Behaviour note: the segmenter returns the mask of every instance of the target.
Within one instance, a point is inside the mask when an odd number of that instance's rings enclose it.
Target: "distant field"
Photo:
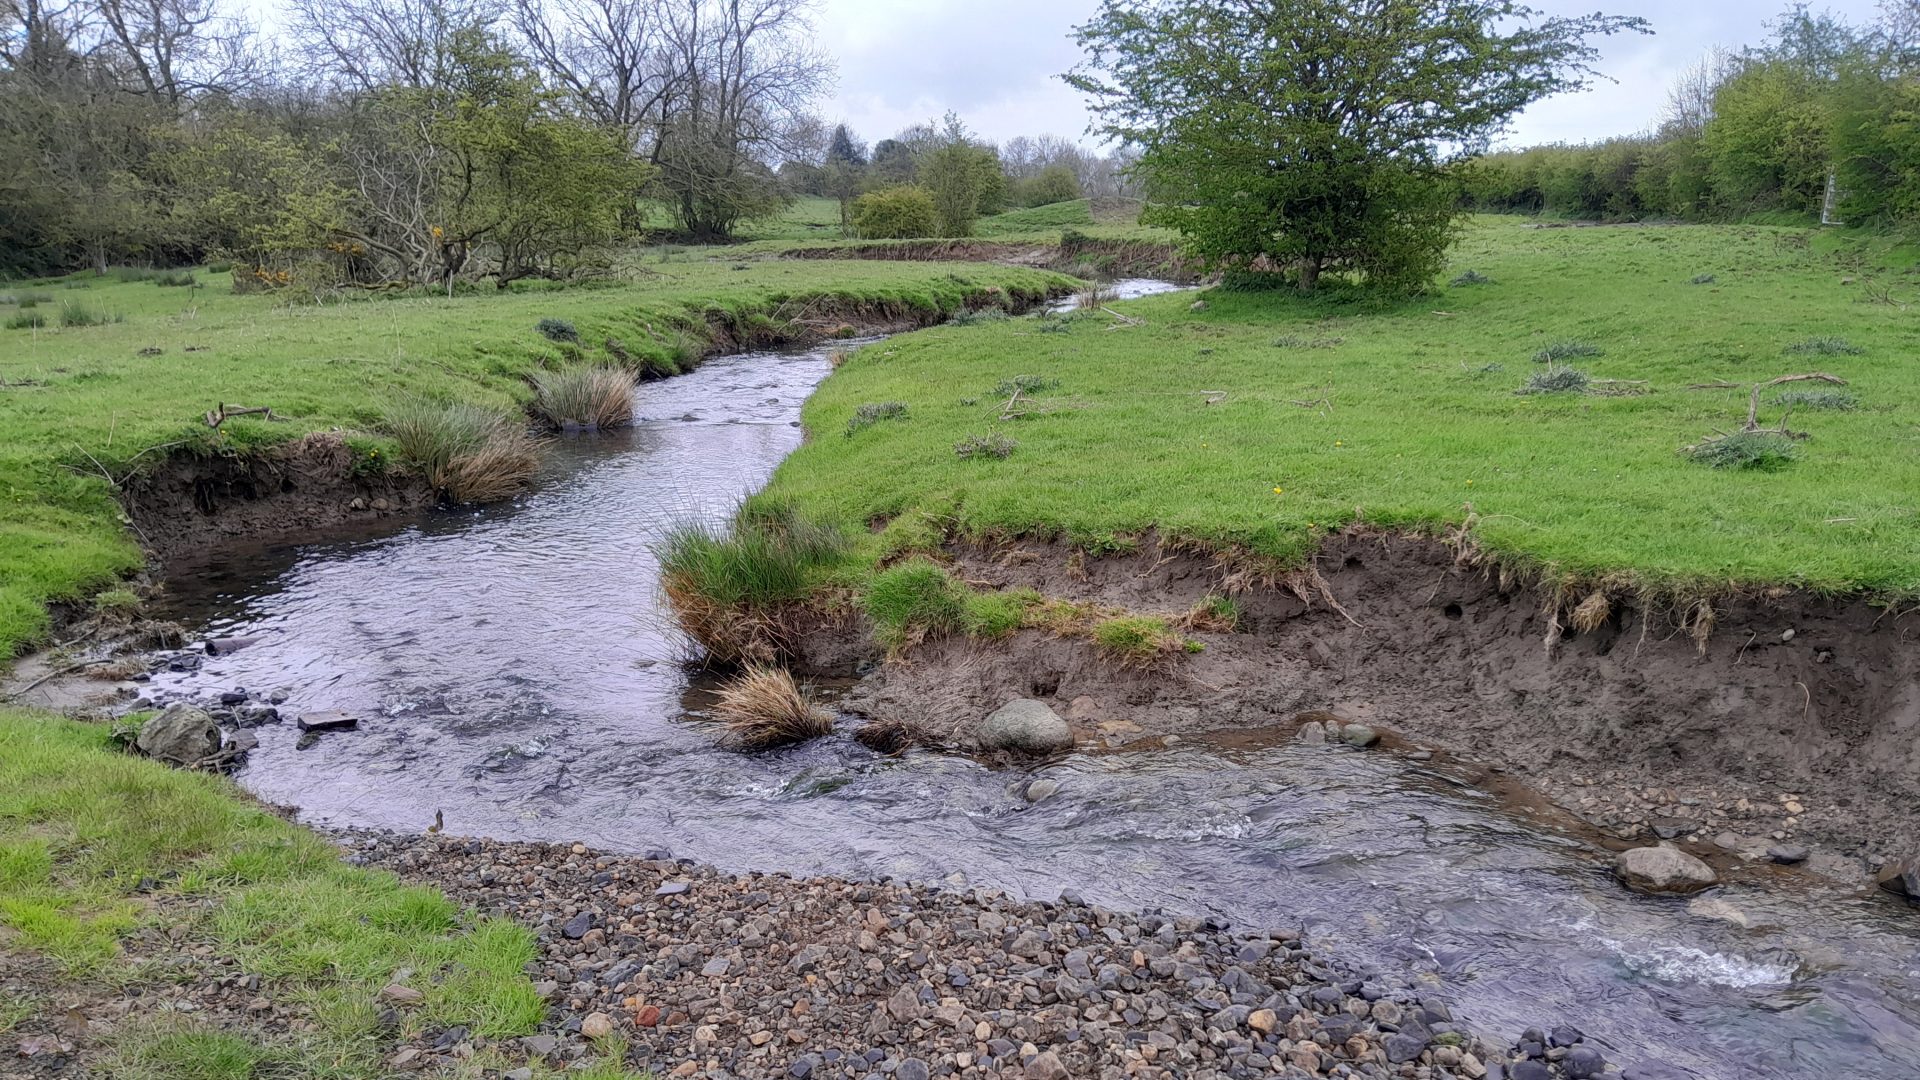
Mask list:
[[[1735,226],[1537,228],[1522,219],[1474,219],[1455,254],[1449,277],[1471,270],[1484,278],[1386,311],[1273,293],[1206,292],[1206,310],[1191,311],[1192,293],[1112,305],[1138,326],[1099,311],[1052,333],[1031,319],[934,330],[861,351],[826,382],[804,414],[815,437],[780,469],[770,491],[850,524],[922,509],[974,531],[1066,533],[1094,543],[1151,528],[1299,561],[1323,533],[1353,524],[1433,531],[1469,523],[1476,541],[1498,554],[1564,575],[1688,593],[1780,584],[1905,596],[1920,593],[1920,324],[1920,284],[1904,257],[1790,228]],[[1848,386],[1787,386],[1763,394],[1762,422],[1780,422],[1779,394],[1810,389],[1831,394],[1792,410],[1798,459],[1771,469],[1709,469],[1680,449],[1743,424],[1751,383],[1807,371],[1833,373]],[[1516,393],[1551,366],[1535,356],[1558,343],[1566,363],[1594,381],[1584,393]],[[836,438],[860,404],[904,401],[907,417]],[[963,439],[998,435],[1017,441],[1011,458],[962,460],[953,449]],[[1010,379],[1032,379],[1023,419],[1003,420]]]
[[[992,284],[1040,290],[1066,279],[1025,269],[869,262],[703,261],[684,254],[643,257],[625,282],[573,288],[292,304],[265,295],[235,296],[226,273],[194,272],[194,287],[86,275],[30,286],[0,287],[0,324],[38,314],[47,328],[0,329],[0,661],[44,631],[48,601],[83,599],[91,590],[137,568],[142,560],[100,470],[119,476],[176,443],[228,454],[316,429],[377,430],[384,408],[408,394],[516,408],[529,394],[524,375],[537,366],[561,361],[561,349],[534,329],[546,317],[574,323],[585,359],[606,359],[609,336],[634,356],[669,355],[683,332],[702,335],[710,319],[737,323],[797,312],[816,298],[952,311],[969,292]],[[269,407],[292,422],[230,421],[217,439],[197,417],[222,403]],[[62,327],[62,318],[83,310],[102,324]]]

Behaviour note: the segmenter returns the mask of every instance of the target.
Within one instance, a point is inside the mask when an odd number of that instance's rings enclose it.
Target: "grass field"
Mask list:
[[[392,1040],[457,1024],[495,1041],[536,1031],[546,1007],[522,969],[536,954],[534,939],[523,926],[459,912],[437,891],[403,885],[391,875],[348,867],[327,842],[252,805],[222,779],[177,770],[112,751],[106,729],[26,712],[0,709],[0,946],[37,953],[53,962],[48,984],[0,1002],[0,1016],[11,1025],[65,1011],[74,997],[189,978],[175,949],[123,951],[122,941],[133,932],[200,945],[264,981],[262,993],[296,1008],[312,1030],[280,1036],[216,1027],[160,1009],[115,1033],[100,1075],[161,1080],[323,1075],[346,1080],[387,1076]],[[376,997],[382,986],[398,978],[424,994],[419,1003],[403,1010],[399,1032],[383,1032]],[[514,1067],[491,1054],[474,1066]]]
[[[141,565],[103,471],[118,478],[174,447],[231,453],[317,429],[378,430],[385,408],[411,395],[515,409],[530,396],[525,376],[542,365],[609,359],[609,337],[632,356],[671,365],[677,353],[706,346],[709,323],[747,334],[834,304],[885,304],[901,309],[953,311],[987,286],[1042,291],[1068,279],[1031,270],[860,262],[705,261],[682,255],[669,262],[643,261],[624,281],[599,286],[290,305],[262,295],[234,295],[225,274],[198,273],[196,289],[86,276],[0,291],[0,324],[22,313],[48,312],[49,327],[0,330],[0,661],[46,631],[48,602],[77,599]],[[196,418],[222,403],[270,407],[291,422],[232,421],[217,438]],[[541,319],[565,320],[578,331],[578,347],[554,344],[535,330]],[[108,319],[99,325],[63,327],[58,314],[79,305]]]
[[[1920,303],[1920,281],[1902,261],[1861,247],[1809,241],[1805,230],[1726,226],[1537,229],[1517,219],[1475,219],[1454,256],[1452,273],[1486,277],[1386,311],[1277,293],[1208,292],[1199,312],[1190,293],[1116,305],[1136,326],[1099,311],[1058,326],[1025,319],[945,327],[861,350],[824,384],[804,413],[813,440],[780,468],[769,494],[849,524],[921,511],[971,532],[1067,534],[1095,547],[1152,528],[1298,563],[1323,533],[1352,525],[1431,532],[1466,524],[1484,549],[1550,573],[1688,595],[1775,584],[1903,596],[1920,592],[1920,327],[1909,304]],[[1846,379],[1839,396],[1792,412],[1798,459],[1771,469],[1713,469],[1680,450],[1744,422],[1751,383],[1818,370]],[[1553,345],[1594,382],[1585,392],[1516,393],[1552,366],[1534,358]],[[905,417],[842,434],[861,405],[904,402]],[[956,455],[956,443],[1001,437],[1016,443],[1010,457]],[[1005,420],[1012,381],[1024,376],[1034,386]],[[1764,393],[1761,422],[1777,425],[1784,409]]]

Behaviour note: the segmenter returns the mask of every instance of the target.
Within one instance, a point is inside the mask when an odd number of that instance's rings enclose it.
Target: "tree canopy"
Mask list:
[[[1581,88],[1594,76],[1595,37],[1646,28],[1641,19],[1604,15],[1550,19],[1512,0],[1105,0],[1098,14],[1075,32],[1087,58],[1066,80],[1088,96],[1098,134],[1142,149],[1135,170],[1149,189],[1147,220],[1179,230],[1194,255],[1217,269],[1285,271],[1302,290],[1312,290],[1325,272],[1346,272],[1384,289],[1424,288],[1441,266],[1457,212],[1452,167],[1478,153],[1524,107],[1551,95]]]

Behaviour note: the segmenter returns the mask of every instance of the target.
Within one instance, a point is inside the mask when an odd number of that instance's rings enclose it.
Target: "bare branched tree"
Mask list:
[[[490,28],[503,14],[502,0],[290,0],[290,30],[296,58],[307,77],[321,83],[367,90],[389,85],[428,88],[444,85],[452,71],[456,40],[463,31]]]
[[[114,69],[121,72],[129,88],[155,103],[177,108],[188,95],[203,91],[230,93],[253,84],[260,66],[252,46],[253,29],[236,16],[222,13],[214,0],[93,0],[93,10],[102,32],[102,48]]]

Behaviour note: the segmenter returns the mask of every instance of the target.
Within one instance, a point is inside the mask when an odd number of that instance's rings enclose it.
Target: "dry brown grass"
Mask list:
[[[504,425],[477,449],[454,459],[449,466],[440,485],[450,499],[456,502],[485,503],[509,498],[523,490],[538,468],[540,457],[540,443],[523,429],[512,425]]]
[[[730,681],[719,692],[711,717],[727,727],[721,742],[732,750],[757,751],[795,744],[830,734],[833,729],[833,715],[811,704],[806,693],[785,669],[762,666],[751,668]]]
[[[1572,612],[1571,623],[1575,630],[1581,633],[1590,633],[1604,626],[1612,615],[1612,603],[1604,590],[1594,590]]]

